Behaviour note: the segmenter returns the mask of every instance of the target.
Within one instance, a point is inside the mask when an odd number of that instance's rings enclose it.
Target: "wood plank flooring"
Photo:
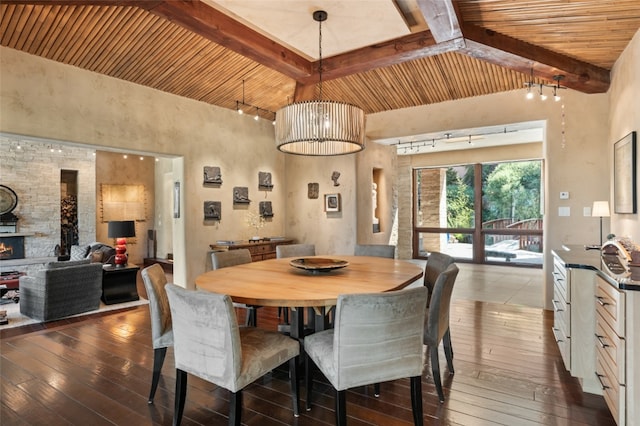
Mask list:
[[[148,308],[142,307],[88,318],[82,321],[50,323],[40,329],[6,330],[0,343],[0,372],[1,380],[0,425],[170,425],[172,420],[175,378],[173,352],[169,350],[154,405],[147,405],[153,359]],[[438,402],[428,362],[422,380],[425,424],[466,425],[615,425],[602,397],[581,392],[578,382],[565,371],[551,331],[552,313],[537,308],[458,299],[453,302],[451,318],[455,375],[449,376],[441,350],[441,368],[446,398],[444,405]],[[334,393],[322,377],[316,377],[313,409],[293,418],[286,370],[275,370],[272,375],[249,386],[245,389],[243,423],[249,425],[334,425]],[[382,396],[375,398],[371,387],[356,388],[347,393],[347,408],[349,425],[411,425],[412,421],[408,379],[382,384]],[[230,397],[227,391],[190,376],[183,425],[211,425],[226,424]],[[275,309],[263,308],[259,310],[259,325],[273,330],[277,323]]]

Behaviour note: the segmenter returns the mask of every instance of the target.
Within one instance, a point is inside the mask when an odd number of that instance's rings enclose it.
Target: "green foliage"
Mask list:
[[[483,222],[496,219],[509,218],[516,221],[541,217],[540,209],[541,183],[541,163],[537,161],[505,163],[499,164],[488,174],[484,185],[483,204]]]
[[[474,212],[473,207],[473,188],[468,185],[458,174],[453,168],[448,168],[446,174],[447,219],[447,226],[451,228],[468,228],[473,227]]]

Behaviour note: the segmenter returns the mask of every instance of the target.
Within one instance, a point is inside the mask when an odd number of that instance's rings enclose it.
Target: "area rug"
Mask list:
[[[19,303],[0,304],[0,310],[6,310],[9,323],[5,325],[0,325],[0,330],[3,330],[16,327],[40,323],[41,321],[25,316],[20,313],[20,307]],[[110,305],[106,305],[102,302],[100,302],[100,307],[96,310],[86,312],[70,316],[72,317],[76,317],[116,310],[143,305],[148,304],[148,300],[141,297],[139,300],[135,301],[119,303]]]

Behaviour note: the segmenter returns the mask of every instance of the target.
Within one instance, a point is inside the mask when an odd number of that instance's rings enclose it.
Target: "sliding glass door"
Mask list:
[[[464,260],[476,263],[502,263],[514,265],[542,266],[542,203],[543,197],[542,160],[513,162],[478,164],[431,168],[414,169],[414,237],[413,258],[424,258],[432,251],[439,251],[452,255],[458,260]]]

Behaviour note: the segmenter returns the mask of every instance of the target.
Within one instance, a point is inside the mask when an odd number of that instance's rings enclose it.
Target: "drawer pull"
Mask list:
[[[561,331],[557,328],[553,327],[552,329],[554,332],[554,338],[555,336],[557,334],[555,333]],[[565,342],[563,341],[565,340],[561,339],[556,338],[556,342],[558,343]]]
[[[560,302],[556,300],[552,300],[553,308],[554,306],[554,311],[559,312],[565,311],[563,310],[565,309],[561,309],[557,307],[558,306],[555,304]]]
[[[611,304],[603,301],[605,300],[602,297],[598,296],[596,296],[597,302],[602,306],[606,306]]]
[[[603,376],[604,378],[605,376],[600,374],[596,372],[596,376],[603,390],[610,389],[610,387],[605,385],[602,380]]]
[[[598,341],[602,348],[606,348],[610,346],[611,345],[605,344],[603,340],[604,336],[601,336],[597,334],[595,334],[596,337]]]

